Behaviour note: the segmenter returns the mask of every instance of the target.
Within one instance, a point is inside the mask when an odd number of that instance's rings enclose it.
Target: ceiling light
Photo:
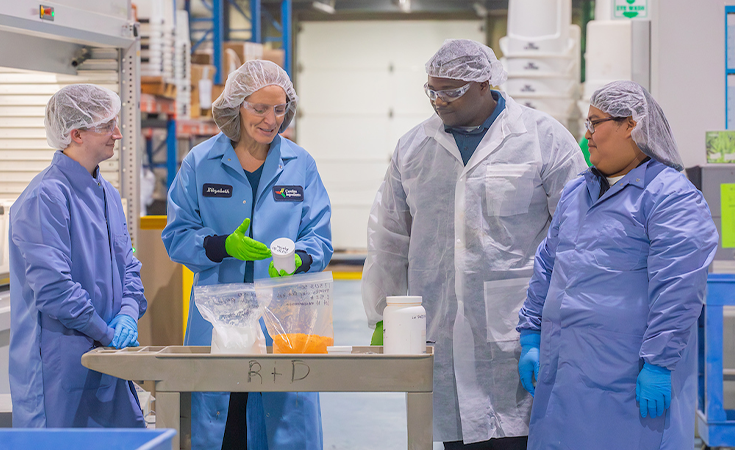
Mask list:
[[[334,0],[333,0],[329,3],[326,3],[318,1],[315,1],[311,4],[313,8],[329,14],[334,14],[335,12],[334,4]]]
[[[411,4],[410,6],[411,0],[394,0],[394,1],[403,12],[410,12]]]

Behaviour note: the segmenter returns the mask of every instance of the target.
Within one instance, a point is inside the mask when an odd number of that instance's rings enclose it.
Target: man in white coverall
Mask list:
[[[470,40],[447,40],[426,65],[428,81],[424,88],[436,113],[400,138],[370,214],[368,229],[368,254],[363,273],[362,296],[370,327],[377,327],[372,344],[382,344],[382,315],[388,295],[421,295],[427,314],[427,340],[435,343],[433,438],[447,449],[525,449],[532,398],[520,384],[517,368],[521,348],[515,326],[533,268],[534,254],[547,229],[564,185],[586,169],[584,158],[572,135],[561,124],[546,114],[517,104],[509,95],[490,89],[503,83],[508,76],[490,48]]]

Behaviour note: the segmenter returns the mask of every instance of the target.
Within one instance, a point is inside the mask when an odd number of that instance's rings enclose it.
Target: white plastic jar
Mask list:
[[[424,354],[426,347],[426,312],[422,305],[422,296],[387,296],[386,301],[387,305],[383,313],[383,354]]]

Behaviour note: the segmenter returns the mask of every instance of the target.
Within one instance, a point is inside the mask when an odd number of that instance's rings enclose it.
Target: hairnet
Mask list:
[[[488,80],[493,87],[503,84],[507,79],[507,73],[496,57],[492,49],[475,41],[462,39],[446,39],[440,48],[425,65],[426,73],[433,77],[454,79],[466,81],[484,82]]]
[[[236,142],[240,141],[240,108],[244,100],[253,93],[267,86],[273,85],[281,87],[286,93],[287,99],[290,103],[279,132],[283,132],[288,126],[294,116],[298,99],[288,74],[280,67],[271,61],[253,60],[244,64],[228,76],[223,93],[212,104],[213,119],[217,125],[227,137]]]
[[[593,93],[590,102],[592,106],[614,117],[631,117],[637,123],[632,132],[632,138],[642,152],[654,159],[679,171],[683,170],[683,164],[673,135],[667,120],[661,108],[648,91],[638,84],[631,81],[615,81],[604,86]]]
[[[44,121],[47,141],[52,148],[62,150],[69,146],[71,142],[70,132],[75,129],[89,129],[110,121],[119,114],[121,107],[121,101],[117,94],[108,89],[90,84],[75,84],[63,87],[53,95],[47,104]]]

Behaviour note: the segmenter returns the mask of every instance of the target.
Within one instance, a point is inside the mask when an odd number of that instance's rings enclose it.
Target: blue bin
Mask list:
[[[0,448],[11,450],[21,449],[48,450],[95,450],[172,450],[172,440],[177,433],[174,429],[78,429],[8,429],[0,430]]]

